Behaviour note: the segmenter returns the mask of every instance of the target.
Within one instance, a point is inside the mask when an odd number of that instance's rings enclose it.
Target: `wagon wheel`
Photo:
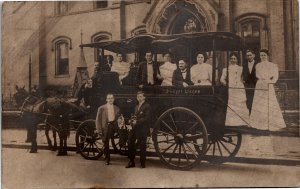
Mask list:
[[[114,151],[122,155],[128,155],[128,131],[125,129],[119,129],[117,133],[116,131],[111,139],[112,145],[114,149]]]
[[[153,139],[155,149],[162,162],[170,168],[175,169],[179,169],[184,170],[193,168],[202,158],[206,151],[207,144],[208,138],[207,131],[204,123],[200,117],[194,112],[186,108],[180,107],[176,107],[168,110],[163,113],[158,119],[155,124],[154,129],[152,135],[152,141]]]
[[[227,161],[234,157],[238,152],[240,148],[242,139],[242,136],[240,132],[236,130],[232,129],[228,129],[226,128],[223,135],[216,136],[214,135],[210,135],[209,138],[209,143],[206,154],[208,159],[207,160],[212,163],[222,163]]]
[[[100,158],[103,154],[103,145],[101,133],[99,134],[95,134],[96,127],[95,124],[95,120],[86,120],[80,124],[76,132],[76,146],[78,150],[78,151],[81,155],[83,157],[86,159],[92,160],[96,160]]]

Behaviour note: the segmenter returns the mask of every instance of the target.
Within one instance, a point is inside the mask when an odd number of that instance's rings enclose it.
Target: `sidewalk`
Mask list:
[[[245,158],[273,159],[274,160],[288,160],[299,161],[300,166],[300,137],[282,136],[256,136],[247,134],[243,134],[241,147],[236,157]],[[16,129],[2,129],[2,147],[26,148],[30,148],[31,143],[25,143],[26,135],[26,129],[14,128]],[[40,149],[47,149],[47,142],[44,130],[38,130],[37,135],[37,142]],[[73,129],[68,140],[68,147],[71,147],[71,150],[75,150],[75,132]],[[151,144],[147,151],[154,152],[154,146]],[[50,132],[50,136],[53,141],[52,132]],[[59,145],[59,140],[57,136],[57,141]]]

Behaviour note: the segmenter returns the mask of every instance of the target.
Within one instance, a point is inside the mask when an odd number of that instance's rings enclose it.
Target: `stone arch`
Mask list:
[[[101,32],[98,32],[91,36],[91,42],[94,43],[92,42],[97,42],[107,40],[111,40],[112,38],[112,34],[108,32],[104,31],[99,31]]]
[[[64,36],[59,36],[55,38],[54,38],[51,43],[52,44],[51,51],[54,51],[55,50],[55,46],[59,43],[63,41],[64,42],[68,44],[70,51],[72,48],[72,41],[70,37]]]
[[[146,17],[144,21],[147,27],[147,31],[150,33],[162,33],[167,34],[178,33],[182,33],[183,28],[181,32],[178,28],[183,27],[188,23],[188,19],[190,19],[191,26],[196,26],[195,31],[217,31],[218,17],[219,11],[217,5],[213,6],[209,1],[203,0],[193,1],[195,0],[171,0],[169,1],[159,1],[151,6],[156,8],[151,8]]]
[[[112,34],[108,32],[104,31],[99,31],[101,32],[98,32],[91,36],[91,42],[93,43],[98,42],[111,40],[112,38]],[[103,56],[104,52],[103,49],[94,48],[94,61],[100,61],[101,58],[99,56],[101,55],[103,58],[104,54]]]
[[[132,37],[133,36],[134,36],[147,33],[147,30],[145,25],[140,25],[142,26],[139,26],[135,28],[130,32]]]

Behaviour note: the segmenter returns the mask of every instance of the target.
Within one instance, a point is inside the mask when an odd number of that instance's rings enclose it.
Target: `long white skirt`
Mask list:
[[[249,119],[249,110],[247,109],[246,102],[246,98],[245,89],[237,88],[229,88],[229,95],[227,112],[226,116],[226,120],[225,125],[230,126],[241,126],[248,125]]]
[[[250,117],[250,123],[251,127],[263,130],[267,130],[274,131],[279,130],[283,128],[287,128],[278,102],[276,96],[273,84],[268,84],[263,81],[258,80],[255,91],[254,96],[251,114]]]

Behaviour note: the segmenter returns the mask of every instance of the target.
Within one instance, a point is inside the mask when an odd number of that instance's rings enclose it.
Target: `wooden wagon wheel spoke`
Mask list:
[[[187,133],[188,133],[200,123],[196,122],[186,131],[184,132]]]
[[[180,165],[181,157],[181,145],[179,145],[179,154],[178,163],[178,167]]]
[[[195,135],[189,134],[184,135],[184,137],[185,139],[194,140],[201,138],[203,135],[203,133],[199,134],[201,133],[197,134],[193,134]]]
[[[165,151],[168,151],[171,147],[175,145],[177,143],[174,143],[172,144],[161,153],[163,154],[167,152]]]
[[[238,145],[232,142],[227,141],[223,139],[220,139],[223,141],[234,146]]]
[[[89,144],[90,143],[87,143],[82,150],[83,152]]]
[[[173,141],[175,141],[175,139],[166,139],[168,140],[158,141],[156,142],[158,143],[167,143]]]
[[[189,163],[190,161],[186,152],[186,150],[183,144],[182,147],[186,158]]]
[[[155,132],[159,132],[164,134],[173,136],[173,134],[162,131],[158,130]]]
[[[95,142],[94,144],[95,146],[99,153],[100,151],[101,153],[102,149],[101,151]]]
[[[207,149],[207,152],[209,150],[212,144],[213,143],[209,143],[209,145]]]
[[[118,141],[118,142],[114,144],[117,146],[118,146],[120,142]]]
[[[215,154],[215,142],[213,145],[213,157]]]
[[[195,157],[198,158],[198,157],[194,150],[192,150],[192,149],[187,143],[183,143],[186,145],[190,152],[192,152]]]
[[[96,141],[94,142],[100,144],[98,145],[103,145],[103,142]]]
[[[163,122],[164,124],[171,132],[175,133],[175,131],[163,120],[161,120],[162,124]]]
[[[219,141],[220,143],[223,147],[228,153],[229,154],[231,154],[230,150],[225,146],[221,140]]]
[[[90,151],[91,147],[90,148],[91,144],[89,144],[89,146],[87,154],[89,156]]]
[[[174,154],[177,149],[178,145],[177,143],[172,153]],[[170,163],[173,157],[171,156],[170,156],[169,161]]]
[[[217,144],[221,157],[222,156],[223,157],[222,151],[220,146],[218,141]]]
[[[91,144],[93,146],[91,146],[94,157],[95,156],[95,152],[93,148],[94,146],[95,145]]]
[[[171,119],[176,131],[177,131],[177,129],[173,116],[173,114],[169,114],[169,116]]]
[[[202,145],[200,144],[198,144],[188,140],[185,140],[186,143],[190,143],[194,145],[202,148]]]
[[[228,134],[229,133],[226,134],[225,132],[224,137],[237,137],[237,134],[232,133]]]
[[[84,139],[88,137],[87,136],[79,135],[79,137],[84,138]]]

